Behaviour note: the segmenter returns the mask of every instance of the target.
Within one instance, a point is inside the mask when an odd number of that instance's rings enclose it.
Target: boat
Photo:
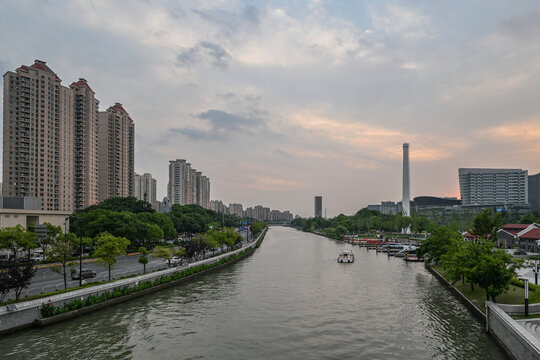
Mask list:
[[[339,255],[337,261],[341,263],[350,263],[354,262],[354,255],[352,251],[350,250],[342,250]]]

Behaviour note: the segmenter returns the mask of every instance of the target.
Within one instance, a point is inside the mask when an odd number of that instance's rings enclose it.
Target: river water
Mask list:
[[[0,357],[15,359],[310,359],[507,359],[495,343],[485,332],[483,325],[419,263],[406,263],[402,260],[289,228],[274,227],[269,230],[261,247],[251,256],[231,266],[187,283],[43,329],[30,329],[0,338]],[[340,249],[353,249],[357,258],[353,264],[338,264],[336,259]]]

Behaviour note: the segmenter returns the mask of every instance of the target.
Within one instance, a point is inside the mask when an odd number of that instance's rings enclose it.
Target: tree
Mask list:
[[[428,239],[425,240],[417,250],[417,257],[423,257],[427,260],[433,261],[438,264],[442,256],[448,252],[452,248],[462,239],[461,235],[457,232],[452,231],[443,226],[435,230]]]
[[[19,301],[22,290],[30,285],[31,280],[35,273],[37,269],[34,268],[34,262],[30,261],[22,261],[9,261],[7,265],[7,270],[11,287],[15,291],[16,299]]]
[[[14,256],[14,260],[17,261],[19,251],[28,251],[36,246],[35,242],[36,238],[34,233],[25,229],[20,225],[13,227],[8,227],[0,229],[0,249],[8,249],[12,252]]]
[[[72,232],[68,234],[62,234],[52,239],[49,245],[49,248],[46,253],[46,257],[54,263],[59,263],[60,265],[51,267],[51,270],[63,276],[65,289],[67,289],[67,275],[71,273],[75,265],[75,263],[71,261],[74,248],[77,238]]]
[[[146,272],[146,265],[149,261],[148,256],[149,252],[148,251],[145,247],[140,247],[138,251],[141,254],[139,258],[138,257],[138,262],[141,264],[143,264],[143,274],[147,273]]]
[[[257,222],[252,225],[251,226],[251,232],[254,237],[258,236],[259,233],[265,228],[267,224],[264,222]]]
[[[530,224],[535,223],[537,222],[537,218],[534,214],[530,213],[526,214],[519,220],[520,224]]]
[[[126,238],[122,237],[118,237],[114,236],[109,233],[102,233],[97,239],[96,243],[97,247],[94,253],[95,258],[97,263],[108,267],[108,274],[109,282],[111,279],[111,270],[112,266],[116,263],[117,257],[126,254],[125,250],[130,243]]]
[[[128,197],[115,197],[107,199],[97,205],[94,205],[82,210],[81,212],[77,213],[77,216],[84,212],[89,212],[97,209],[101,209],[110,210],[115,212],[119,212],[126,211],[133,213],[138,213],[147,212],[151,213],[155,212],[151,204],[143,200],[139,200],[132,196]]]
[[[516,268],[521,267],[521,260],[513,259],[512,256],[503,250],[492,250],[492,251],[483,254],[475,266],[474,271],[475,276],[479,285],[486,290],[486,298],[488,301],[491,296],[492,301],[495,302],[497,296],[505,292],[509,289],[510,281],[514,277]]]
[[[175,248],[159,246],[156,246],[153,251],[152,256],[161,258],[167,261],[170,268],[171,264],[171,260],[173,256],[180,256],[184,255],[185,251],[185,249],[181,247],[179,248]]]
[[[8,263],[4,262],[0,262],[0,302],[1,304],[4,300],[7,294],[11,291],[12,287],[12,283],[11,278],[8,272]]]
[[[496,237],[495,233],[502,224],[501,214],[495,214],[493,210],[489,209],[485,209],[476,216],[473,221],[473,226],[471,230],[472,234],[483,238],[492,239]]]

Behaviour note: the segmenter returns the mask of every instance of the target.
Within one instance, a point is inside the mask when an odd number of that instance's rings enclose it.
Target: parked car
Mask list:
[[[80,275],[78,270],[73,271],[71,275],[71,278],[74,280],[78,280],[81,278],[81,274],[83,279],[86,278],[92,278],[96,277],[96,272],[90,269],[82,269],[82,273],[81,271]]]
[[[514,251],[513,255],[527,255],[527,252],[523,250],[519,249],[515,251]]]

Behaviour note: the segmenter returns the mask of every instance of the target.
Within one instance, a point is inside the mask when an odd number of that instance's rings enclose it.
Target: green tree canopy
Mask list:
[[[26,229],[20,225],[13,227],[8,227],[0,229],[0,249],[9,249],[13,254],[16,261],[17,259],[19,251],[28,251],[31,249],[36,247],[36,238],[34,233]]]
[[[96,259],[97,263],[108,267],[109,280],[111,280],[111,269],[113,265],[117,262],[117,257],[126,254],[125,250],[130,243],[126,238],[122,237],[117,237],[106,232],[99,235],[96,241],[97,247],[93,255]]]

